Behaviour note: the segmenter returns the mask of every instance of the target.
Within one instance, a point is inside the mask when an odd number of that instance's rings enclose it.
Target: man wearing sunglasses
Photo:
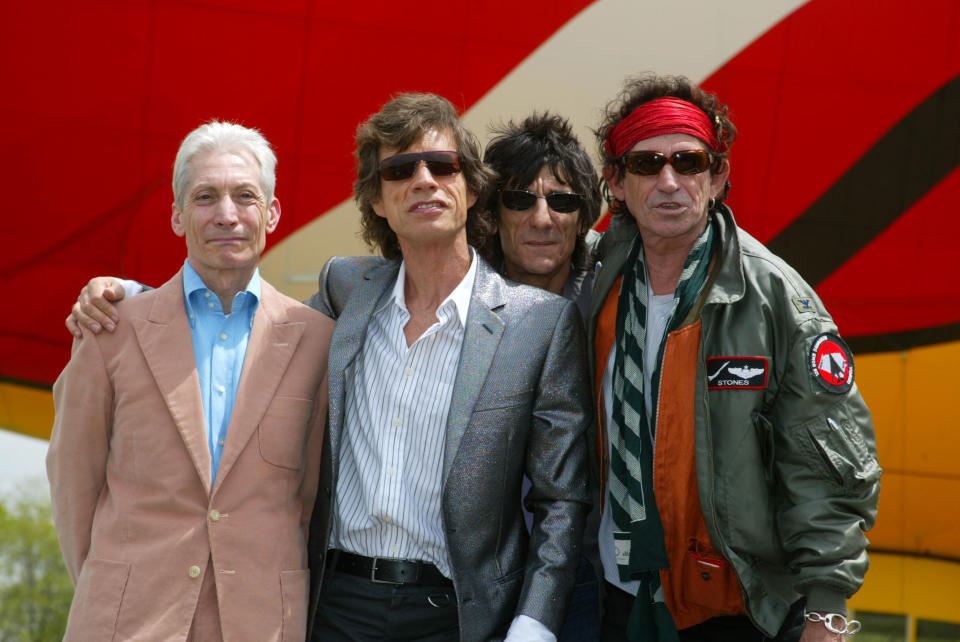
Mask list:
[[[724,204],[731,164],[727,155],[737,133],[723,105],[684,78],[645,76],[628,81],[621,95],[608,105],[598,135],[614,217],[595,250],[602,265],[596,277],[588,327],[593,378],[601,408],[598,434],[589,439],[602,486],[603,510],[598,540],[607,588],[602,640],[841,640],[860,626],[846,619],[846,598],[860,588],[867,565],[865,532],[875,521],[880,475],[870,414],[855,386],[852,356],[814,290],[791,268],[736,225],[730,208]]]
[[[487,210],[495,216],[495,234],[489,235],[482,246],[486,258],[510,279],[545,289],[575,301],[584,319],[588,311],[592,281],[591,262],[585,236],[599,217],[601,206],[598,177],[589,156],[573,134],[569,123],[561,117],[546,113],[531,115],[518,124],[512,122],[494,131],[485,153],[484,161],[498,176],[488,199]]]
[[[601,205],[598,176],[589,155],[573,134],[570,124],[559,116],[546,113],[531,115],[519,123],[511,122],[493,131],[494,136],[487,146],[484,161],[498,176],[488,199],[487,210],[494,215],[496,231],[485,239],[480,252],[509,279],[551,291],[575,302],[585,324],[588,313],[593,274],[585,236],[600,215]],[[599,521],[599,498],[594,495],[592,508],[587,520],[577,578],[560,638],[561,642],[578,642],[598,639],[600,627],[598,577],[602,576],[596,544],[596,534]],[[594,483],[590,492],[597,493]]]
[[[473,248],[490,232],[492,222],[484,207],[492,175],[481,163],[477,144],[448,101],[432,94],[406,94],[393,99],[357,129],[355,197],[360,209],[364,237],[385,258],[333,258],[325,265],[311,305],[337,319],[330,360],[329,460],[312,526],[311,567],[314,571],[312,639],[511,640],[555,640],[575,577],[583,526],[589,502],[584,434],[591,413],[582,326],[574,303],[537,289],[506,282]],[[533,482],[526,500],[535,517],[528,535],[520,505],[523,474]]]

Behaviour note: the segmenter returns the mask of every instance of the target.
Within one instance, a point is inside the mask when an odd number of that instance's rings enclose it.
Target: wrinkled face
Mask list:
[[[729,165],[725,160],[721,172],[715,173],[709,170],[698,174],[680,174],[668,163],[656,176],[645,176],[627,173],[622,176],[608,167],[605,171],[605,177],[612,194],[627,204],[640,229],[645,245],[649,247],[661,243],[684,245],[694,243],[706,224],[709,200],[722,193],[729,171]],[[708,149],[706,145],[695,137],[685,134],[668,134],[645,139],[634,145],[630,151],[656,151],[668,156],[679,150]]]
[[[561,213],[550,208],[545,198],[537,198],[535,203],[527,210],[519,211],[509,209],[500,202],[498,230],[505,261],[506,273],[509,278],[522,282],[535,282],[562,274],[561,284],[567,277],[578,234],[580,211]],[[556,193],[565,193],[573,191],[565,181],[557,178],[549,166],[544,166],[530,185],[518,187],[543,197]]]
[[[445,176],[434,176],[425,163],[421,162],[412,176],[406,179],[389,181],[381,178],[381,195],[372,205],[375,213],[387,220],[390,227],[397,235],[402,250],[409,245],[442,244],[460,242],[466,243],[466,228],[467,212],[477,200],[477,196],[468,190],[462,173]],[[428,130],[408,149],[381,148],[379,156],[380,161],[396,154],[432,151],[458,151],[452,131]]]
[[[252,273],[265,246],[265,236],[276,228],[280,215],[279,203],[277,199],[267,204],[260,183],[259,167],[254,157],[245,151],[227,150],[216,150],[199,153],[192,159],[188,184],[184,196],[184,211],[173,205],[172,226],[176,235],[186,237],[188,257],[192,266],[203,278],[216,272],[227,270],[243,270]]]

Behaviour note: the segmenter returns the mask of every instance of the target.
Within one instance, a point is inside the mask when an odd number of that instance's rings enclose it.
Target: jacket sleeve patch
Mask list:
[[[844,342],[838,335],[830,333],[824,333],[817,336],[811,345],[809,356],[809,366],[812,377],[821,388],[828,392],[836,394],[843,394],[850,390],[854,382],[854,365],[852,353]]]
[[[811,297],[796,297],[791,300],[800,313],[808,312],[816,312],[817,310]]]
[[[708,383],[708,389],[762,389],[766,387],[768,370],[767,359],[763,357],[743,357],[730,356],[726,357],[711,357],[706,359],[706,372]]]

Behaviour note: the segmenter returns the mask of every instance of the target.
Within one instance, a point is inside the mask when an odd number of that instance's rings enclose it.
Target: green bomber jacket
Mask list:
[[[749,617],[769,637],[776,635],[791,605],[803,595],[808,610],[846,614],[846,599],[860,588],[868,565],[866,535],[876,518],[881,471],[877,461],[872,419],[854,381],[853,358],[816,293],[795,270],[736,225],[731,210],[722,204],[711,213],[719,233],[720,249],[703,292],[681,327],[701,319],[701,339],[698,355],[694,409],[696,471],[700,505],[713,546],[734,566]],[[615,216],[607,232],[589,240],[600,267],[596,277],[588,327],[591,373],[594,391],[598,376],[594,343],[598,315],[622,271],[638,229],[630,214]],[[595,451],[591,459],[595,475],[604,475]],[[588,441],[595,450],[596,434]]]

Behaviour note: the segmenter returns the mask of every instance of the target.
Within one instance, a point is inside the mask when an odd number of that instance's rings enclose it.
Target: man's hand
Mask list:
[[[99,333],[102,329],[112,332],[115,328],[119,318],[116,307],[112,303],[122,300],[126,294],[120,281],[112,277],[95,277],[83,288],[77,301],[65,321],[66,328],[78,338],[82,338],[82,328],[86,328],[95,334]]]

